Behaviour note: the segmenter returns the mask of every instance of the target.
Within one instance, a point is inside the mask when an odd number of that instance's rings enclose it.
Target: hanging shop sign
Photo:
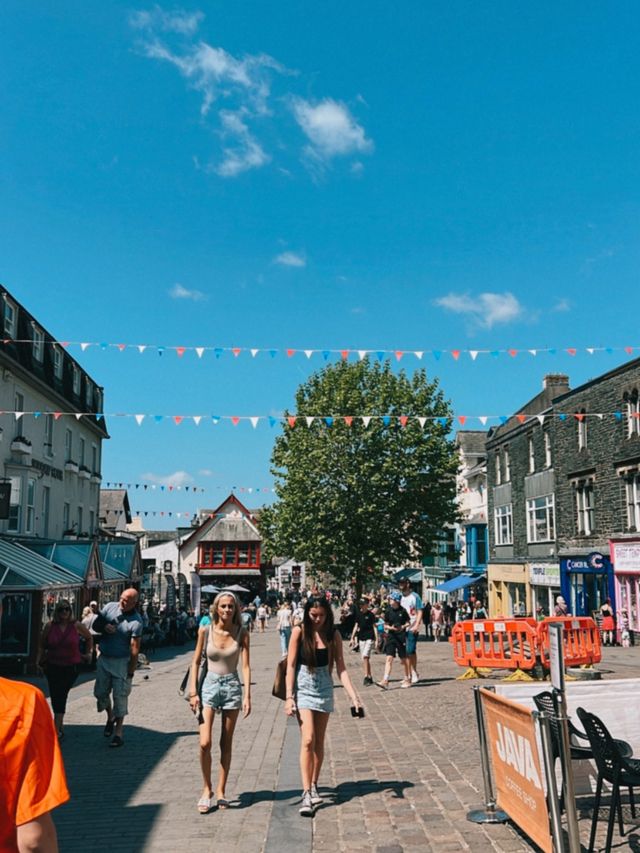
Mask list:
[[[529,580],[532,585],[551,587],[560,587],[560,568],[559,564],[531,564],[529,568]]]

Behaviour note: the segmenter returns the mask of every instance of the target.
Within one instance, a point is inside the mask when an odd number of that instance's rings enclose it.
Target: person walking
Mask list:
[[[608,597],[600,607],[601,626],[603,645],[608,646],[614,645],[615,623],[614,613],[611,605],[611,601]]]
[[[386,637],[384,648],[384,652],[386,656],[384,675],[378,685],[384,689],[388,688],[393,661],[397,655],[402,663],[404,670],[404,678],[401,683],[402,688],[411,688],[411,672],[406,647],[406,630],[410,622],[409,614],[401,605],[401,594],[395,590],[389,595],[390,603],[385,611],[384,618]]]
[[[554,615],[557,617],[565,617],[569,615],[568,610],[568,606],[563,596],[559,595],[556,597],[556,601],[554,611]]]
[[[191,668],[189,698],[190,706],[194,713],[199,715],[199,735],[200,765],[204,783],[202,794],[197,804],[198,813],[206,814],[214,807],[225,809],[230,805],[226,797],[226,786],[231,762],[233,737],[239,713],[242,708],[244,718],[248,717],[251,711],[250,632],[242,626],[238,601],[232,593],[223,591],[218,594],[211,605],[211,624],[200,627]],[[212,782],[212,729],[216,710],[221,713],[220,759],[217,785],[214,797]],[[207,674],[203,683],[201,697],[197,691],[198,677],[203,651],[207,659]],[[241,655],[244,686],[244,696],[237,669]]]
[[[111,737],[110,747],[116,748],[124,746],[123,733],[124,718],[128,712],[128,701],[137,664],[143,627],[143,621],[137,609],[138,593],[133,587],[123,591],[118,602],[110,602],[103,607],[93,625],[93,630],[101,635],[99,639],[100,651],[97,661],[94,689],[98,712],[106,711],[107,721],[103,732],[105,737]]]
[[[265,633],[268,611],[266,605],[261,602],[257,609],[257,617],[259,625],[259,629],[260,633]]]
[[[285,714],[297,717],[301,734],[300,763],[303,791],[299,813],[303,816],[313,816],[316,808],[322,801],[318,791],[318,781],[324,758],[324,744],[330,714],[334,709],[332,670],[335,663],[337,674],[346,693],[350,698],[354,715],[363,715],[364,711],[361,700],[354,688],[344,663],[342,637],[335,627],[332,608],[324,595],[310,596],[305,605],[302,624],[293,629],[287,658]]]
[[[93,636],[81,622],[74,619],[70,602],[64,598],[56,602],[51,620],[44,627],[40,636],[38,662],[47,679],[57,735],[61,741],[64,736],[63,726],[68,695],[78,676],[78,666],[83,660],[90,664],[93,653]],[[85,645],[83,654],[80,649],[81,639]]]
[[[277,625],[279,633],[281,645],[281,653],[283,658],[287,655],[292,629],[292,611],[289,603],[285,601],[281,605],[278,611],[277,618],[278,620]]]
[[[370,608],[370,603],[366,598],[362,598],[359,603],[360,606],[359,611],[356,615],[356,619],[351,637],[351,643],[354,644],[357,640],[363,664],[364,674],[363,685],[368,686],[373,684],[373,680],[370,660],[375,638],[377,618]]]
[[[411,683],[414,684],[419,681],[419,676],[417,670],[417,643],[419,630],[421,626],[423,617],[423,603],[419,594],[411,589],[410,581],[407,577],[400,579],[399,583],[401,595],[401,605],[407,612],[410,618],[410,622],[406,634],[406,647],[409,663],[411,675]]]
[[[435,602],[432,608],[431,615],[431,623],[434,642],[438,643],[444,629],[445,622],[444,611],[440,602]]]

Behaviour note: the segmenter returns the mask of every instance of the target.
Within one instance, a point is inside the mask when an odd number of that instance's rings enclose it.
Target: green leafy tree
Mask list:
[[[395,375],[388,362],[382,364],[365,359],[356,363],[333,363],[310,377],[296,392],[296,413],[284,421],[283,432],[276,439],[271,459],[277,500],[261,514],[261,528],[266,540],[266,553],[285,555],[309,561],[315,573],[326,573],[339,584],[355,579],[357,592],[380,579],[384,562],[394,565],[432,553],[445,524],[456,521],[455,482],[457,455],[449,436],[453,413],[436,380],[429,382],[423,369],[408,377],[403,371]],[[367,425],[361,416],[372,416]]]

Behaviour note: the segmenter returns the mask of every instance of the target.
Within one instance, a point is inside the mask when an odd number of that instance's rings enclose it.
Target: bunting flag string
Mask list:
[[[28,415],[33,417],[52,416],[57,420],[63,417],[72,417],[78,420],[83,417],[102,419],[133,419],[140,427],[144,421],[156,423],[172,422],[177,426],[191,421],[198,427],[203,420],[214,425],[226,422],[237,428],[243,422],[255,429],[261,424],[267,424],[271,427],[281,424],[287,425],[292,429],[301,424],[310,429],[317,425],[329,427],[342,423],[349,428],[356,422],[367,428],[372,422],[381,423],[385,428],[395,424],[403,428],[416,421],[422,429],[428,420],[450,428],[455,423],[464,426],[470,421],[478,421],[483,427],[506,424],[512,417],[522,423],[535,420],[542,424],[547,419],[567,420],[602,419],[606,417],[613,417],[620,422],[625,415],[629,418],[640,418],[639,412],[615,411],[594,413],[574,412],[520,413],[511,416],[490,414],[479,415],[457,414],[450,416],[430,416],[401,414],[385,415],[293,415],[289,414],[280,416],[270,415],[247,416],[243,415],[170,415],[162,414],[148,415],[117,412],[113,413],[20,411],[0,410],[0,416],[10,416],[23,422]],[[20,435],[12,438],[12,448],[19,452],[30,452],[31,442],[27,437]],[[13,448],[13,444],[22,446]]]
[[[205,488],[197,486],[160,484],[154,483],[136,483],[121,481],[108,481],[103,484],[103,488],[112,489],[120,489],[150,491],[158,491],[168,493],[182,491],[196,493],[204,493],[208,491],[219,490],[223,490],[226,492],[269,493],[274,491],[271,487],[227,486],[218,485]]]
[[[407,356],[421,361],[426,355],[438,361],[444,357],[450,358],[459,363],[463,356],[475,362],[481,357],[497,358],[506,356],[511,359],[524,356],[535,357],[541,355],[577,357],[580,353],[590,355],[624,353],[630,357],[640,355],[640,345],[593,346],[581,347],[568,346],[523,348],[505,347],[476,349],[458,348],[427,349],[419,350],[394,348],[362,349],[338,347],[328,348],[311,348],[271,347],[261,348],[240,346],[196,346],[122,343],[66,340],[62,341],[45,341],[45,345],[62,347],[67,350],[78,347],[82,353],[92,349],[105,352],[111,350],[121,352],[132,351],[141,354],[154,351],[159,357],[170,353],[181,359],[187,354],[194,354],[200,360],[207,354],[217,359],[228,356],[234,359],[244,356],[254,359],[261,356],[271,359],[282,357],[287,359],[321,357],[325,362],[334,359],[346,361],[350,359],[362,360],[368,357],[380,361],[390,358],[400,362]],[[0,343],[5,346],[20,345],[33,345],[33,339],[11,339],[0,339]]]

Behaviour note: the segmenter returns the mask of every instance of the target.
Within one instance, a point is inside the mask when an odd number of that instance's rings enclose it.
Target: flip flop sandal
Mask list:
[[[124,746],[124,740],[119,736],[115,735],[109,744],[110,748],[116,748]]]
[[[197,804],[197,808],[199,813],[203,815],[209,813],[212,807],[212,802],[211,798],[201,797]]]
[[[108,721],[104,728],[103,733],[104,737],[112,737],[115,725],[115,719],[113,719]]]
[[[224,798],[219,798],[216,803],[218,808],[221,809],[227,809],[231,806],[228,800]]]

